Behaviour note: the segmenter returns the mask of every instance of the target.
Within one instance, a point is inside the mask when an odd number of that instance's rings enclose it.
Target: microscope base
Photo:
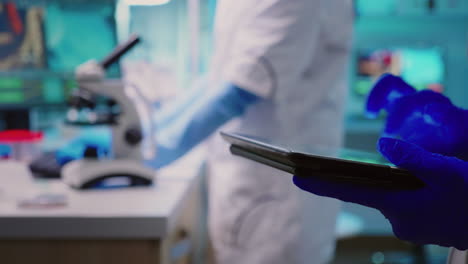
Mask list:
[[[65,183],[74,188],[79,189],[85,189],[90,188],[100,181],[117,177],[128,177],[131,182],[130,186],[141,186],[150,185],[153,183],[155,176],[155,172],[153,169],[143,166],[142,161],[134,160],[127,160],[123,159],[111,160],[82,159],[73,161],[65,165],[62,170],[62,178]]]

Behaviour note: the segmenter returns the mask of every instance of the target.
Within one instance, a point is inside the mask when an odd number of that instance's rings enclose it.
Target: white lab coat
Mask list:
[[[449,253],[447,264],[468,264],[468,256],[467,251],[460,251],[453,248],[452,248]]]
[[[215,25],[215,51],[209,79],[213,82],[230,81],[266,99],[249,108],[244,116],[227,124],[221,130],[234,131],[276,139],[292,145],[317,144],[338,146],[342,144],[344,105],[347,91],[345,78],[352,32],[353,14],[351,0],[219,0]],[[211,142],[209,169],[209,229],[218,264],[244,263],[253,264],[294,264],[305,263],[318,264],[327,263],[334,251],[335,220],[340,206],[337,200],[319,197],[301,191],[292,184],[291,175],[230,155],[228,146],[216,133]]]

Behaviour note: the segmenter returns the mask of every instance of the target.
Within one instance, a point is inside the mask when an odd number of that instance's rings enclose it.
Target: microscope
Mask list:
[[[62,172],[62,178],[65,183],[76,189],[86,189],[98,186],[104,181],[119,179],[120,182],[125,181],[125,186],[145,186],[153,184],[155,172],[152,168],[145,166],[145,161],[152,160],[155,156],[156,146],[154,136],[154,129],[151,116],[152,110],[152,104],[139,91],[136,87],[129,86],[119,79],[107,79],[104,72],[140,41],[138,36],[132,35],[129,40],[118,46],[105,58],[100,62],[92,60],[80,65],[75,72],[78,88],[73,92],[69,102],[70,108],[67,114],[67,123],[73,125],[97,125],[110,127],[112,138],[109,151],[103,151],[97,146],[87,146],[83,159],[71,161],[64,166]]]

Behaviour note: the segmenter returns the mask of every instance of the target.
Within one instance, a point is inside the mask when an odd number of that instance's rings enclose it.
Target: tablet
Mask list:
[[[318,146],[303,146],[289,147],[284,144],[278,143],[274,143],[268,140],[242,134],[221,132],[221,136],[231,144],[230,149],[231,153],[298,176],[305,177],[319,177],[322,179],[339,183],[362,185],[379,188],[400,190],[415,189],[423,187],[424,183],[419,179],[406,170],[392,166],[379,155],[365,152],[347,149],[335,149]]]

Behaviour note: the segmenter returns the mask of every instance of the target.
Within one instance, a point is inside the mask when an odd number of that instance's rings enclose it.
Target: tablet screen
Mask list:
[[[345,148],[336,148],[323,146],[315,144],[316,145],[300,144],[302,145],[281,142],[277,140],[273,140],[259,137],[234,133],[228,133],[222,132],[221,135],[229,142],[255,152],[258,152],[264,149],[265,153],[260,153],[268,156],[268,153],[272,151],[283,154],[285,156],[295,153],[297,153],[309,156],[316,156],[353,161],[358,162],[392,166],[383,156],[376,152],[373,153],[369,152]]]
[[[277,141],[239,134],[221,132],[221,136],[231,144],[230,149],[231,153],[295,175],[306,177],[319,177],[327,180],[349,184],[354,184],[395,189],[411,189],[423,187],[424,183],[407,171],[399,168],[393,167],[380,154],[349,149],[339,148],[333,148],[316,145],[299,145],[279,143]]]

